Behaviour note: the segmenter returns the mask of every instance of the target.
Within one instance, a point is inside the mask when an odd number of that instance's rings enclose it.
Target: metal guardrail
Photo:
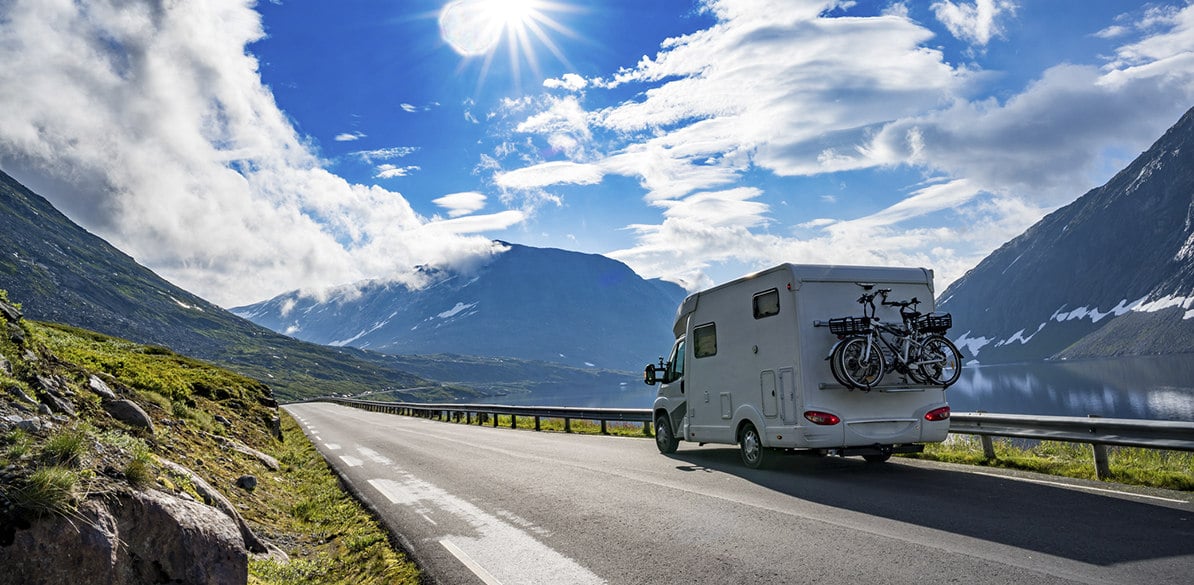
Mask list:
[[[1107,457],[1107,446],[1120,446],[1167,450],[1194,451],[1194,422],[1088,417],[1044,416],[980,413],[952,413],[950,433],[980,436],[986,458],[995,459],[992,437],[1002,437],[1092,444],[1097,477],[1110,476]],[[493,426],[498,426],[498,415],[511,416],[510,427],[516,427],[518,417],[529,417],[535,420],[535,430],[540,430],[541,419],[564,419],[564,432],[571,432],[571,420],[600,420],[602,434],[607,433],[607,421],[643,423],[643,434],[651,434],[652,409],[631,409],[460,404],[447,403],[438,404],[385,402],[338,398],[315,399],[333,402],[373,411],[472,422],[475,415],[479,425],[492,421]]]

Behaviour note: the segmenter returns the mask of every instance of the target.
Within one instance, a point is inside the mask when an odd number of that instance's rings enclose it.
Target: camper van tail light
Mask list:
[[[946,420],[950,418],[950,406],[945,406],[929,411],[924,418],[928,421],[933,422]]]
[[[838,424],[841,420],[838,416],[828,413],[817,411],[806,411],[803,416],[808,420],[816,424],[829,426]]]

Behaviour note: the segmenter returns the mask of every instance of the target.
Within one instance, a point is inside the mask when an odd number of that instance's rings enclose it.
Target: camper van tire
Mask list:
[[[862,455],[865,461],[870,464],[876,464],[883,463],[889,460],[891,456],[890,452],[883,454],[874,454]]]
[[[770,450],[762,445],[762,441],[754,425],[748,422],[744,424],[740,433],[740,439],[741,455],[743,463],[749,468],[754,469],[758,469],[765,466],[770,460]]]
[[[667,416],[662,413],[656,417],[655,423],[656,427],[656,441],[659,451],[664,454],[669,454],[674,453],[677,449],[679,441],[675,436]]]

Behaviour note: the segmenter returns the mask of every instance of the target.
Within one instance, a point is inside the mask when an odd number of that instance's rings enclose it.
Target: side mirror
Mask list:
[[[654,385],[658,383],[656,366],[652,364],[648,364],[644,371],[644,383],[648,385]]]

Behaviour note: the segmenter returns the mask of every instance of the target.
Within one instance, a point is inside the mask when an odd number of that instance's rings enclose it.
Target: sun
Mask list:
[[[539,70],[536,44],[543,46],[563,63],[568,64],[563,54],[551,37],[549,31],[575,37],[573,32],[548,14],[576,10],[564,3],[547,0],[453,0],[444,6],[439,15],[441,37],[460,55],[467,58],[484,57],[483,77],[503,40],[506,44],[511,65],[517,77],[522,61],[526,61],[538,76]]]

